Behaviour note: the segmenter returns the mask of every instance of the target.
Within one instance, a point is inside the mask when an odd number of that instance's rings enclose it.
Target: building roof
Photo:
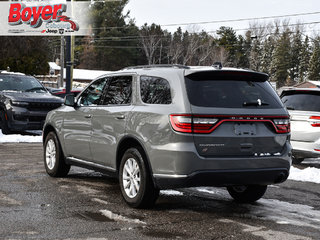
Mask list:
[[[62,68],[54,62],[48,62],[50,69],[51,70],[59,70]]]
[[[307,80],[301,83],[297,83],[299,84],[294,85],[294,87],[305,87],[306,84],[310,84],[315,86],[316,87],[320,87],[320,81]]]
[[[110,73],[111,71],[92,70],[85,69],[73,69],[73,79],[76,80],[91,80],[95,79],[100,76],[106,74]],[[66,77],[66,71],[64,68],[64,80]]]
[[[95,79],[100,76],[106,74],[110,73],[111,71],[94,70],[84,69],[75,69],[74,67],[73,72],[73,79],[76,80],[91,80]],[[61,67],[54,62],[49,62],[48,65],[49,63],[50,70],[56,70],[60,71]],[[64,72],[63,76],[65,80],[66,77],[66,70],[64,67]]]

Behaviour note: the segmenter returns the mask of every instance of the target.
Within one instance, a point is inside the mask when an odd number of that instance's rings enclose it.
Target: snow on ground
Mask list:
[[[0,132],[0,143],[11,143],[28,142],[42,142],[42,136],[35,136],[25,135],[17,134],[3,135],[1,129]]]
[[[292,166],[290,170],[290,174],[288,179],[297,181],[312,182],[316,183],[320,183],[320,170],[319,168],[311,167],[306,168],[302,170],[299,169]]]

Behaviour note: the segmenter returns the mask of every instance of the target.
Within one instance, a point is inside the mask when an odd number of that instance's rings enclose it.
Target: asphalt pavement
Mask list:
[[[42,145],[38,143],[17,143],[13,144],[0,144],[0,239],[127,239],[257,239],[278,240],[292,239],[297,240],[320,239],[320,184],[305,182],[290,181],[269,187],[264,197],[255,204],[238,204],[233,201],[225,189],[208,187],[162,191],[155,207],[149,210],[139,210],[130,208],[123,202],[117,180],[109,178],[102,174],[73,166],[70,173],[66,178],[51,178],[45,173],[42,154]],[[309,166],[320,167],[318,162],[299,165],[300,169]]]

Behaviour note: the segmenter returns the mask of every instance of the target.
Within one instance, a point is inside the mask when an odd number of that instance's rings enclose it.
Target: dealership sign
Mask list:
[[[7,2],[0,2],[1,22],[1,29],[0,35],[68,35],[86,35],[88,31],[87,19],[90,2],[70,2],[55,0],[41,0],[34,1],[27,0],[29,1]],[[3,21],[3,16],[7,16],[5,25]],[[7,13],[3,14],[3,9],[7,9]],[[6,5],[5,8],[1,6]]]

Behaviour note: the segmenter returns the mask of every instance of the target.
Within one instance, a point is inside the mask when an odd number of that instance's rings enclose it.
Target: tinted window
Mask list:
[[[317,93],[307,92],[287,92],[282,98],[282,100],[285,106],[290,110],[315,111],[320,111],[320,91],[317,95]]]
[[[130,104],[131,102],[132,88],[132,77],[130,76],[123,76],[119,77],[115,77],[111,78],[109,83],[108,86],[106,95],[103,103],[104,105],[113,104],[119,105],[124,104]]]
[[[268,82],[264,81],[246,81],[245,78],[241,80],[228,80],[206,79],[204,80],[195,78],[191,79],[186,77],[186,84],[188,97],[191,104],[196,106],[211,107],[234,108],[279,108],[283,107],[279,98]]]
[[[140,86],[141,98],[144,103],[153,104],[169,104],[171,103],[171,99],[170,86],[167,80],[157,77],[141,76],[140,81]]]
[[[106,78],[102,78],[102,79],[97,80],[90,85],[88,87],[82,94],[79,98],[80,107],[81,106],[97,105],[101,103],[100,102],[104,87],[106,82]]]
[[[12,91],[33,92],[47,92],[45,88],[40,84],[38,80],[33,77],[29,76],[22,76],[16,75],[18,76],[6,75],[0,75],[0,91]]]

